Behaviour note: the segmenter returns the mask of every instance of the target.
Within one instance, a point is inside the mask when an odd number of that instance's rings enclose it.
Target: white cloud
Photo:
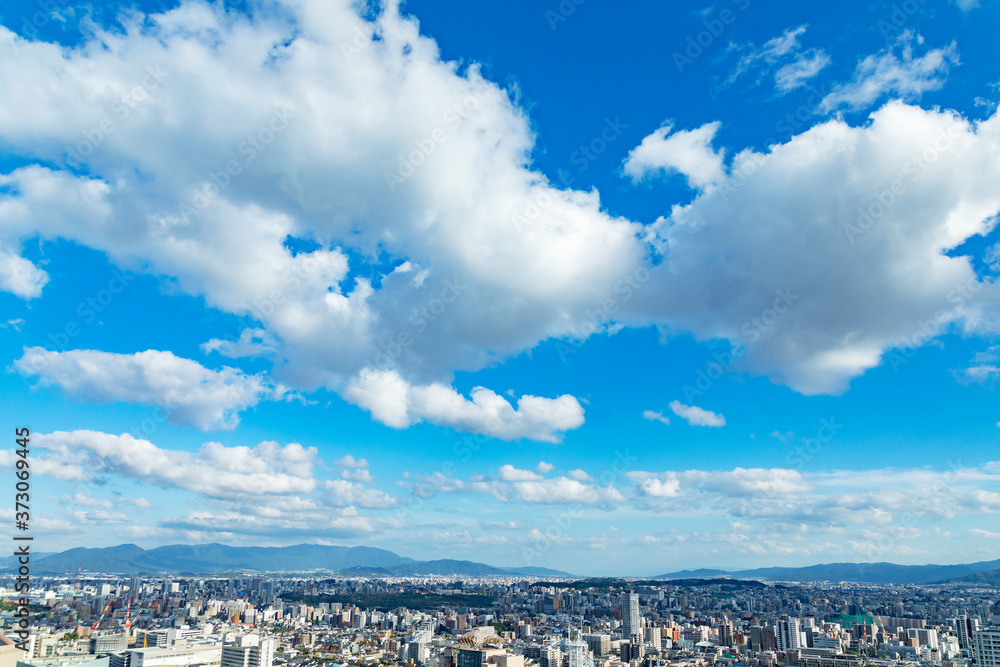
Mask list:
[[[369,462],[364,458],[357,459],[352,454],[347,454],[334,462],[335,465],[346,468],[369,468]]]
[[[324,483],[324,489],[327,494],[331,504],[336,507],[356,506],[366,508],[387,508],[397,504],[396,499],[380,490],[366,488],[361,483],[355,483],[345,480],[329,480]]]
[[[422,386],[409,385],[396,371],[377,371],[366,369],[350,382],[344,394],[348,400],[371,412],[375,419],[394,428],[404,428],[414,423],[425,421],[470,432],[487,434],[503,440],[527,438],[558,443],[564,431],[577,428],[583,424],[585,413],[576,398],[566,394],[554,399],[525,395],[518,399],[516,408],[500,395],[483,387],[473,388],[469,400],[448,386],[436,383]]]
[[[47,451],[49,455],[77,468],[84,479],[98,479],[111,474],[144,481],[166,488],[178,488],[214,498],[228,498],[257,495],[278,495],[311,492],[317,485],[312,473],[317,450],[293,443],[283,446],[267,440],[252,448],[243,446],[230,447],[214,442],[205,443],[197,453],[162,449],[147,440],[138,439],[128,434],[115,435],[93,431],[79,430],[37,435],[34,440],[36,446]]]
[[[905,32],[897,42],[901,53],[897,56],[893,46],[877,54],[868,56],[858,63],[850,83],[838,85],[821,102],[820,109],[827,112],[842,108],[853,109],[865,108],[880,98],[887,95],[909,100],[918,98],[926,92],[936,90],[943,86],[951,67],[959,63],[957,47],[954,41],[946,47],[928,50],[923,56],[913,57],[913,33]]]
[[[979,537],[990,539],[1000,539],[1000,533],[995,532],[977,528],[969,529],[968,528],[967,533],[974,536]]]
[[[684,419],[691,425],[696,426],[719,427],[726,425],[725,416],[701,408],[696,406],[687,406],[676,400],[671,402],[669,406],[675,415]]]
[[[831,62],[829,55],[821,49],[813,48],[803,49],[798,39],[807,31],[807,26],[803,25],[784,30],[783,35],[770,39],[758,48],[753,43],[731,47],[743,53],[734,71],[729,77],[730,84],[745,73],[754,70],[758,71],[758,84],[764,76],[777,68],[774,74],[775,89],[780,94],[784,94],[804,85]]]
[[[452,479],[440,473],[428,476],[418,477],[418,482],[413,488],[415,494],[421,497],[428,497],[436,493],[474,492],[488,494],[503,502],[512,502],[516,500],[531,504],[569,504],[576,503],[594,506],[613,506],[625,502],[625,497],[612,484],[602,487],[596,484],[594,478],[581,470],[572,471],[565,476],[546,478],[530,470],[518,469],[508,463],[499,468],[497,476],[475,475],[467,480]]]
[[[650,410],[645,410],[642,415],[644,419],[651,421],[656,421],[667,425],[671,424],[669,418],[663,415],[662,412]]]
[[[0,248],[0,290],[6,291],[25,299],[35,298],[41,295],[42,289],[49,280],[48,275],[29,261],[17,255]]]
[[[666,479],[650,478],[641,481],[638,487],[638,492],[642,495],[649,496],[655,498],[672,498],[680,495],[680,482],[676,479]]]
[[[763,153],[744,151],[735,157],[728,180],[684,206],[677,206],[658,223],[667,266],[652,276],[649,290],[637,295],[638,309],[661,313],[674,329],[690,331],[699,339],[728,339],[741,348],[731,369],[763,374],[804,394],[839,393],[846,389],[850,379],[883,362],[897,369],[901,355],[891,349],[904,347],[908,354],[952,327],[964,325],[967,331],[997,330],[996,290],[992,281],[979,282],[967,256],[948,256],[948,252],[969,238],[992,229],[1000,202],[994,183],[1000,182],[1000,163],[991,147],[1000,137],[1000,119],[996,115],[973,126],[952,112],[928,111],[894,101],[874,113],[866,126],[852,127],[840,120],[825,122]],[[684,394],[689,403],[700,394],[694,389]],[[651,294],[661,295],[658,303],[646,302]]]
[[[720,181],[724,176],[723,151],[713,151],[711,144],[720,126],[720,122],[712,122],[695,129],[678,131],[671,134],[674,125],[667,123],[652,134],[644,138],[639,146],[630,151],[623,164],[624,173],[636,181],[659,172],[675,172],[683,174],[692,188],[702,188]]]
[[[61,502],[65,504],[70,504],[81,505],[87,507],[101,507],[107,509],[112,509],[112,504],[110,500],[99,500],[94,498],[85,490],[79,490],[71,496],[62,497]]]
[[[535,481],[543,479],[541,475],[531,471],[518,469],[509,464],[504,464],[499,470],[499,476],[501,480],[509,482],[520,481]]]
[[[341,478],[345,480],[351,480],[364,483],[373,483],[374,478],[370,471],[366,469],[341,470]]]
[[[567,477],[559,477],[535,481],[520,481],[512,484],[516,498],[529,503],[554,504],[580,503],[589,505],[598,504],[615,504],[623,502],[625,498],[619,491],[612,486],[601,488]]]
[[[540,474],[547,474],[552,471],[555,467],[553,464],[542,461],[536,466],[535,470]]]
[[[264,400],[278,400],[286,393],[284,389],[271,386],[261,375],[248,375],[237,369],[225,367],[218,371],[207,369],[194,361],[178,357],[169,352],[150,350],[133,354],[116,354],[90,350],[49,351],[39,347],[31,347],[14,363],[17,370],[24,376],[38,376],[43,386],[58,386],[70,399],[95,403],[126,402],[158,406],[169,422],[180,425],[192,425],[202,430],[233,429],[239,422],[238,413]]]
[[[831,60],[828,54],[821,50],[816,50],[806,54],[802,54],[800,58],[779,68],[775,73],[775,86],[779,92],[786,93],[804,85],[811,79],[818,75],[820,71],[830,64]]]
[[[0,233],[7,233],[7,249],[32,240],[61,238],[105,252],[115,264],[165,277],[175,291],[204,297],[208,306],[260,321],[236,341],[209,340],[205,351],[268,357],[280,382],[306,391],[322,387],[339,392],[367,366],[394,371],[416,387],[449,382],[456,370],[475,370],[550,338],[571,336],[587,323],[594,296],[635,270],[646,256],[639,225],[603,212],[597,193],[555,188],[527,162],[535,139],[527,116],[500,87],[483,79],[476,65],[458,70],[393,2],[384,3],[372,23],[361,18],[350,0],[281,2],[251,18],[194,0],[187,0],[172,11],[128,19],[123,30],[101,30],[76,48],[24,40],[0,28],[0,86],[11,101],[0,121],[0,138],[11,150],[39,162],[0,176]],[[146,92],[125,119],[112,112],[121,97],[138,88]],[[24,296],[37,294],[43,275],[33,269],[34,280],[0,285]],[[365,260],[379,252],[399,268],[381,277]],[[107,118],[115,125],[94,148],[84,139]],[[284,243],[290,235],[316,246],[294,254]],[[467,420],[452,414],[445,421],[461,429]],[[218,86],[218,71],[226,71],[227,86]],[[73,111],[60,104],[69,97],[77,101]],[[542,426],[543,440],[558,437]]]

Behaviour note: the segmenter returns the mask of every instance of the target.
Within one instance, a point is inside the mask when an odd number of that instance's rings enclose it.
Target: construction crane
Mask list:
[[[111,607],[112,601],[109,600],[96,623],[92,627],[92,631],[97,631],[105,616],[107,612]]]
[[[130,612],[130,607],[131,601],[130,598],[127,602],[126,620],[125,625],[126,635],[128,633],[132,624],[132,620]]]
[[[81,582],[82,564],[78,568],[78,575],[76,579],[75,590],[78,594],[81,590]]]

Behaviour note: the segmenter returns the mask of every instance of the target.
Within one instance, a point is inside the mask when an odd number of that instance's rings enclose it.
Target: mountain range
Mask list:
[[[103,548],[74,548],[59,553],[35,554],[31,563],[32,573],[43,575],[69,575],[81,568],[87,572],[111,574],[218,574],[236,572],[330,573],[345,576],[368,576],[373,577],[435,575],[448,576],[502,576],[573,577],[566,572],[540,567],[499,567],[471,561],[446,559],[420,561],[375,547],[349,547],[303,544],[285,547],[240,547],[214,544],[170,545],[147,550],[132,544]],[[839,581],[880,584],[1000,583],[1000,563],[999,559],[966,564],[950,565],[901,565],[890,563],[835,563],[798,567],[773,567],[738,570],[701,569],[680,571],[653,577],[660,580],[728,578],[746,580],[800,582]],[[0,569],[10,572],[16,567],[15,557],[0,559]]]
[[[449,559],[421,561],[401,556],[391,551],[372,547],[344,547],[304,544],[286,547],[238,547],[214,544],[172,545],[146,550],[132,544],[103,548],[74,548],[59,553],[37,554],[31,565],[33,574],[52,575],[77,573],[78,567],[88,572],[126,574],[149,573],[176,573],[209,574],[238,571],[271,572],[326,572],[357,576],[411,576],[418,575],[469,576],[511,575],[557,577],[572,576],[557,570],[535,567],[497,567],[475,562]],[[13,557],[3,558],[3,569],[9,571],[14,568]]]
[[[983,577],[997,577],[1000,573],[1000,559],[967,564],[949,565],[901,565],[884,562],[874,563],[835,563],[793,568],[787,567],[774,567],[727,571],[716,569],[687,570],[661,575],[654,578],[663,579],[701,578],[724,576],[742,579],[752,579],[770,581],[793,581],[800,582],[839,581],[880,584],[920,584],[972,582],[981,581]]]

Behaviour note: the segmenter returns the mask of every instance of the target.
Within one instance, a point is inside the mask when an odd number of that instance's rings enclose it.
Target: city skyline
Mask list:
[[[506,567],[547,567],[584,575],[648,576],[698,567],[736,569],[842,562],[969,563],[1000,558],[1000,411],[999,273],[1000,84],[990,27],[1000,23],[1000,3],[988,0],[767,7],[753,0],[672,3],[517,2],[474,7],[434,0],[374,3],[308,0],[249,3],[139,2],[130,10],[16,1],[0,19],[0,350],[3,423],[31,429],[33,549],[183,544],[376,546],[418,560],[459,559]]]

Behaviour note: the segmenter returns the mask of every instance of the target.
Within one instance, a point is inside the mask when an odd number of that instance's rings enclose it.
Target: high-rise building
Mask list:
[[[137,577],[132,577],[129,582],[129,597],[132,601],[138,599],[141,593],[142,583],[141,578]]]
[[[777,621],[774,630],[776,643],[778,651],[788,652],[801,648],[800,627],[799,619],[795,618],[786,618]]]
[[[583,640],[587,645],[589,650],[597,657],[601,657],[609,654],[611,649],[611,639],[609,635],[605,634],[589,634],[583,636]]]
[[[232,643],[224,643],[221,652],[221,667],[272,667],[273,656],[277,641],[273,639],[261,639],[258,634],[238,636]]]
[[[622,618],[622,638],[630,640],[633,635],[639,635],[641,641],[642,633],[641,619],[639,607],[639,596],[635,593],[628,593],[622,595],[620,599],[620,606]]]
[[[775,651],[777,648],[775,633],[772,628],[755,625],[749,627],[751,649],[755,651]]]
[[[973,635],[978,629],[978,619],[970,618],[967,615],[963,614],[953,620],[961,649],[968,650],[972,650],[972,639]]]
[[[719,645],[730,647],[733,645],[733,625],[727,621],[719,626]]]
[[[1000,667],[1000,628],[989,628],[991,629],[978,630],[973,633],[973,648],[976,664],[980,667]]]
[[[917,646],[931,648],[938,648],[938,639],[936,629],[918,628],[908,628],[906,631],[907,638],[916,640]]]
[[[562,652],[557,646],[546,646],[541,649],[539,661],[541,667],[561,667],[562,663]],[[456,665],[456,667],[462,667],[464,666]]]

